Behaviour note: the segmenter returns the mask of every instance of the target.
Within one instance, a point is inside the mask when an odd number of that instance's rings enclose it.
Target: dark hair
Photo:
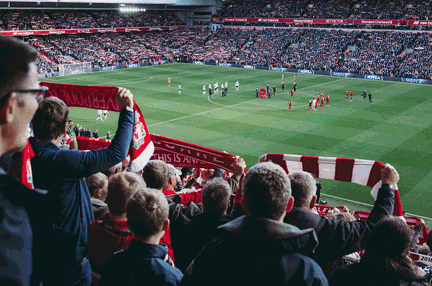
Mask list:
[[[230,200],[231,190],[230,186],[227,182],[220,178],[214,178],[207,182],[204,186],[202,192],[202,203],[206,212],[215,213],[221,215],[228,209]]]
[[[35,62],[38,57],[38,53],[36,49],[13,37],[0,36],[0,98],[6,95],[25,74],[29,72],[29,64]]]
[[[67,121],[69,112],[68,108],[64,102],[60,99],[55,97],[48,97],[43,100],[35,114],[35,115],[32,121],[34,132],[35,138],[41,140],[47,141],[58,138],[64,134],[65,128]]]
[[[365,253],[361,259],[361,263],[364,263],[376,271],[384,271],[389,274],[395,274],[403,269],[414,271],[415,267],[412,261],[407,256],[409,250],[411,245],[411,233],[410,229],[402,219],[392,216],[386,216],[379,221],[375,226],[365,245]]]
[[[291,185],[287,174],[280,166],[270,162],[263,162],[255,165],[249,170],[244,179],[242,187],[243,197],[243,202],[248,209],[250,215],[255,217],[268,218],[276,220],[280,219],[282,215],[286,212],[287,205],[291,194]]]
[[[146,165],[143,170],[143,178],[149,188],[153,188],[155,189],[162,190],[167,184],[169,180],[169,169],[168,165],[164,162],[160,160],[150,160]]]

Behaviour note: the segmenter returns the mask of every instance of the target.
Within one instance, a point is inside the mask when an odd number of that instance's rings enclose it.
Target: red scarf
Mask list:
[[[151,158],[153,160],[161,160],[176,167],[199,168],[205,168],[210,169],[221,168],[232,173],[234,169],[235,156],[219,151],[189,143],[174,139],[165,137],[159,135],[149,134],[156,148],[154,154]],[[111,141],[104,139],[99,139],[84,137],[77,137],[77,141],[79,142],[79,150],[94,150],[107,147]]]
[[[68,107],[83,107],[93,109],[99,109],[119,112],[120,110],[116,98],[118,87],[100,86],[91,86],[41,82],[40,84],[49,88],[47,95],[47,97],[54,96],[59,98],[65,102]],[[135,116],[131,146],[129,153],[131,157],[131,171],[136,172],[142,170],[153,154],[154,146],[149,133],[141,111],[134,100],[134,110]]]

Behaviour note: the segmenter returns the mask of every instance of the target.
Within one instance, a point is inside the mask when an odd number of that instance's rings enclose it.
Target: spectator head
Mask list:
[[[291,186],[290,181],[286,173],[280,166],[270,162],[265,162],[254,165],[248,172],[243,180],[242,191],[243,194],[242,203],[244,210],[252,216],[282,221],[286,213],[291,211],[293,206],[294,200],[291,196]]]
[[[169,178],[167,183],[164,187],[164,190],[174,190],[176,185],[177,180],[176,177],[177,175],[181,175],[181,171],[176,169],[172,164],[167,164],[168,166],[168,176]]]
[[[168,217],[169,211],[168,203],[163,193],[155,189],[144,189],[137,192],[132,196],[127,205],[127,215],[128,225],[135,235],[144,239],[152,237],[156,237],[160,240],[164,233],[169,227],[169,221]]]
[[[311,174],[306,172],[300,171],[301,172],[296,172],[289,174],[290,182],[291,180],[292,195],[295,199],[294,206],[296,207],[305,208],[308,210],[312,210],[314,207],[317,198],[316,193],[316,182]]]
[[[121,172],[122,170],[122,164],[121,162],[117,164],[102,172],[108,177],[109,180],[113,175],[114,175]]]
[[[25,146],[30,135],[29,130],[29,125],[38,107],[38,101],[43,90],[38,84],[36,61],[38,57],[38,52],[32,47],[12,37],[6,37],[0,36],[0,135],[0,155],[7,152],[22,150]],[[28,91],[31,90],[40,90],[40,92],[36,91]]]
[[[34,132],[35,138],[44,141],[53,141],[65,135],[69,110],[65,103],[60,99],[56,97],[48,97],[40,104],[38,109],[32,121],[33,125]]]
[[[127,172],[123,172],[114,175],[110,178],[109,183],[107,199],[107,202],[110,213],[115,216],[120,216],[125,215],[128,200],[137,192],[142,189],[146,188],[146,185],[141,176],[134,173]]]
[[[408,268],[414,269],[412,261],[407,256],[409,250],[411,246],[411,231],[407,224],[399,218],[392,216],[388,216],[383,218],[377,223],[372,231],[370,236],[365,245],[365,253],[362,257],[362,261],[376,262],[380,267],[385,266],[389,269],[396,269],[402,266]]]
[[[230,203],[231,189],[228,183],[224,180],[220,178],[216,178],[207,182],[204,186],[202,192],[202,203],[204,207],[206,213],[212,213],[217,214],[220,216],[225,215]]]
[[[351,214],[347,212],[336,212],[338,213],[334,213],[331,217],[344,222],[350,222],[358,220]]]
[[[108,177],[102,173],[99,172],[90,176],[85,178],[86,183],[92,198],[101,199],[99,200],[105,201],[108,191]]]
[[[156,189],[161,190],[167,185],[169,178],[169,169],[168,165],[164,162],[160,160],[150,160],[146,165],[143,170],[143,178],[146,183],[147,187]]]

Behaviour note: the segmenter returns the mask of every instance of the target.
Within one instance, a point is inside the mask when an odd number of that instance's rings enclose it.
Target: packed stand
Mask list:
[[[316,0],[309,1],[287,0],[258,1],[248,0],[232,0],[225,1],[223,5],[213,17],[217,17],[254,18],[258,17],[273,18],[327,18],[346,19],[350,18],[365,19],[409,20],[430,20],[431,12],[432,14],[430,5],[425,5],[424,1],[392,0],[386,0],[384,1],[376,0],[364,2],[358,1],[352,1],[334,0],[330,1]]]
[[[129,14],[111,10],[103,11],[84,10],[80,11],[64,10],[0,10],[0,28],[3,30],[42,30],[65,29],[88,28],[103,28],[126,27],[168,26],[181,25],[185,24],[178,18],[176,14],[170,11],[165,11],[151,10]]]

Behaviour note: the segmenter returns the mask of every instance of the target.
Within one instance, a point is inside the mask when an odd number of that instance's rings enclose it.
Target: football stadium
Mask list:
[[[432,141],[432,7],[421,1],[384,1],[210,0],[58,1],[0,1],[0,63],[3,67],[0,102],[0,148],[4,143],[2,165],[5,173],[2,209],[13,208],[3,221],[1,285],[139,285],[149,283],[156,285],[213,285],[263,282],[275,285],[348,285],[429,285],[432,277],[432,194],[432,164],[429,158]],[[253,274],[227,282],[229,274],[221,274],[229,267]],[[28,142],[16,135],[30,123],[31,130]],[[24,94],[37,95],[32,105]],[[9,175],[21,181],[11,183]]]

